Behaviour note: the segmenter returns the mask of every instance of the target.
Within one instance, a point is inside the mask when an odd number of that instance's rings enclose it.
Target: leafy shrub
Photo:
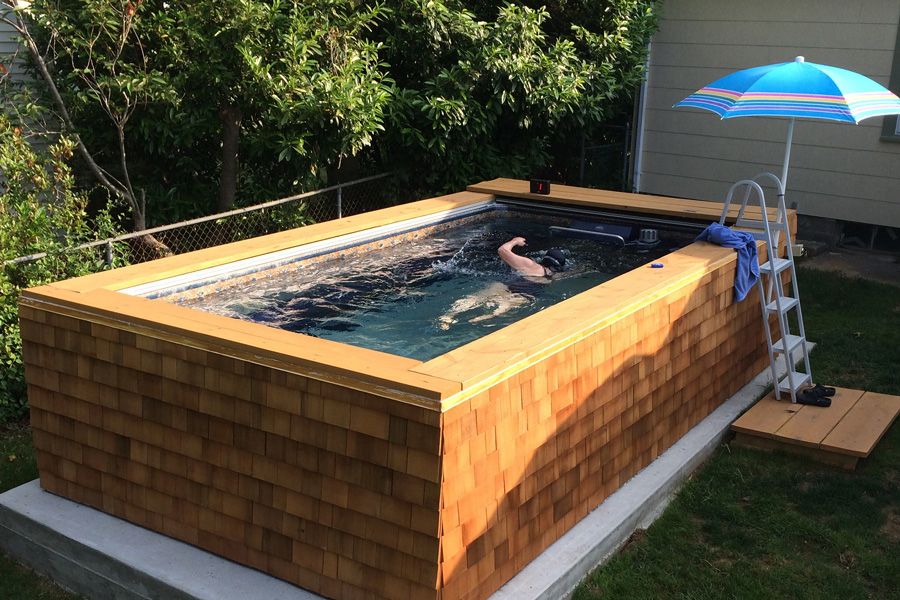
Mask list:
[[[576,149],[582,133],[591,136],[595,128],[625,112],[630,115],[631,94],[642,79],[648,41],[656,25],[656,0],[596,0],[589,2],[510,2],[499,0],[464,2],[457,0],[388,0],[391,17],[377,30],[383,39],[385,61],[397,86],[378,147],[391,163],[403,165],[426,189],[450,191],[479,180],[500,176],[525,177],[552,166],[554,148]]]
[[[596,0],[573,2],[486,0],[334,0],[274,2],[259,0],[172,2],[67,2],[34,0],[29,9],[39,47],[51,50],[46,57],[79,135],[107,171],[117,173],[126,155],[135,191],[146,192],[148,226],[212,213],[218,189],[220,209],[252,204],[347,179],[347,172],[406,171],[409,186],[422,193],[459,189],[475,181],[500,176],[529,176],[577,153],[578,140],[602,124],[631,113],[630,96],[642,77],[648,40],[656,25],[657,0]],[[120,128],[111,127],[108,103],[126,101],[127,110],[118,110]]]
[[[41,144],[32,145],[23,133],[23,128],[0,113],[0,264],[0,410],[0,423],[23,416],[27,408],[19,329],[17,304],[20,290],[26,288],[103,269],[102,255],[95,251],[66,252],[66,248],[88,241],[112,235],[112,221],[105,211],[89,220],[86,210],[87,195],[75,190],[75,182],[69,164],[75,143],[65,138],[54,141],[41,150]],[[16,263],[9,262],[18,257],[46,253],[43,259]]]

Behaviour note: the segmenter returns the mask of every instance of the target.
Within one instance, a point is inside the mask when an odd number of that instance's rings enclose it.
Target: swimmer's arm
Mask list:
[[[543,275],[543,268],[530,258],[518,255],[513,252],[513,248],[526,245],[525,239],[521,237],[515,237],[498,248],[498,253],[501,259],[507,264],[514,269],[525,275],[531,275],[538,276]]]

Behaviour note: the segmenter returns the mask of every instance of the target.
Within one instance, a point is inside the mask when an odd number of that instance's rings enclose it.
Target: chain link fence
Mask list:
[[[96,264],[96,270],[144,262],[165,256],[179,254],[247,239],[320,222],[362,213],[410,200],[397,196],[396,186],[392,185],[393,173],[385,173],[253,206],[164,226],[152,228],[104,240],[100,240],[49,254],[43,253],[20,257],[6,262],[4,266],[22,270],[39,269],[47,274],[68,272],[71,263]]]
[[[631,188],[629,180],[631,131],[630,122],[623,125],[606,125],[600,128],[590,140],[582,136],[577,186],[627,191]]]

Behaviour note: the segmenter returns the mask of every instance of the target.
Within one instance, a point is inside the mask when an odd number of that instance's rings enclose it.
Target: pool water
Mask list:
[[[318,262],[199,297],[178,299],[178,303],[205,311],[420,360],[433,358],[662,256],[691,240],[686,236],[660,231],[661,243],[651,248],[635,245],[614,247],[589,239],[573,239],[552,234],[550,224],[568,225],[569,221],[500,210],[489,218],[444,229],[431,235],[381,249]],[[560,248],[567,256],[566,270],[549,279],[521,277],[499,259],[497,248],[515,236],[524,236],[528,243],[521,253],[538,260],[550,247]]]

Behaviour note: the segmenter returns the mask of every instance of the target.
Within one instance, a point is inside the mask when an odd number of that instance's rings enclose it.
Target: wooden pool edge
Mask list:
[[[554,185],[551,196],[529,195],[526,181],[499,179],[471,186],[465,191],[238,242],[24,290],[19,300],[22,310],[41,309],[200,348],[228,355],[235,354],[253,362],[333,383],[443,413],[501,379],[522,370],[616,320],[736,259],[734,251],[700,241],[661,258],[664,269],[639,268],[426,362],[339,343],[124,294],[118,290],[264,254],[361,231],[399,220],[432,215],[469,205],[492,201],[498,196],[522,197],[564,204],[715,220],[722,204]]]

